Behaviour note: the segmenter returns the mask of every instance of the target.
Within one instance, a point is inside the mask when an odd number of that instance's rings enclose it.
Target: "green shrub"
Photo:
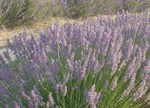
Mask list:
[[[131,12],[142,12],[144,10],[148,9],[150,6],[150,0],[66,0],[67,4],[67,9],[63,12],[65,13],[64,15],[69,17],[70,18],[77,18],[90,16],[94,16],[98,14],[104,14],[102,15],[110,14],[108,15],[112,14],[116,14],[117,11],[121,11],[123,10]]]
[[[2,16],[0,18],[0,26],[4,25],[4,26],[9,28],[13,28],[17,26],[19,26],[25,24],[30,24],[31,22],[32,21],[33,21],[34,14],[32,13],[34,13],[32,9],[33,9],[33,5],[32,0],[4,0],[3,2],[2,0],[1,6]]]
[[[69,12],[65,12],[68,14],[65,14],[71,18],[76,18],[88,16],[88,11],[89,7],[88,9],[89,3],[88,1],[78,2],[73,1],[69,1],[68,4],[68,8]]]

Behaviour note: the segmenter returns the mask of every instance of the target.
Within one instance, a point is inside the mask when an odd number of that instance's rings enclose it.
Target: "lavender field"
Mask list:
[[[25,31],[20,33],[16,33],[16,35],[7,40],[7,46],[0,48],[0,108],[150,108],[150,16],[147,10],[140,12],[135,12],[132,8],[131,10],[118,12],[115,15],[103,16],[99,14],[89,19],[84,19],[81,24],[77,19],[73,22],[66,21],[62,23],[61,21],[57,20],[46,28],[41,28],[41,33],[38,28],[38,32],[29,33]],[[20,26],[16,19],[9,14],[11,20],[8,20],[0,6],[0,15],[4,15],[0,19],[0,26],[13,27]],[[69,4],[63,5],[68,2],[63,1],[61,5],[56,4],[58,10],[53,10],[53,16],[57,16],[59,8],[59,6],[64,6],[63,14],[68,11],[65,9],[70,9],[69,12],[69,17],[73,17],[78,15],[82,17],[87,14],[81,15],[76,8],[76,7],[72,9],[68,8]],[[89,7],[87,10],[83,7],[78,8],[85,11],[82,12],[90,12]],[[27,14],[23,14],[26,22],[26,18],[29,20],[27,16],[31,11]],[[106,4],[107,11],[112,12],[111,7],[108,9]],[[6,0],[7,2],[1,2],[4,0],[0,0],[0,3],[7,3],[10,0]],[[13,9],[19,8],[15,3]],[[26,0],[28,5],[30,0]],[[83,3],[81,6],[86,2],[76,1]],[[19,4],[23,2],[15,2]],[[95,12],[93,7],[92,12]],[[70,14],[72,11],[75,14]],[[123,6],[119,6],[124,8],[125,4]],[[10,23],[13,19],[14,22]],[[95,1],[91,2],[95,4]],[[47,2],[45,6],[48,6]],[[131,13],[132,10],[134,13]],[[41,4],[46,2],[42,2]]]
[[[56,23],[48,28],[47,32],[39,33],[40,39],[36,39],[33,34],[30,39],[25,32],[15,37],[13,42],[8,40],[8,46],[4,52],[0,56],[0,108],[85,108],[150,108],[150,18],[146,11],[140,14],[130,14],[126,13],[122,14],[117,14],[115,18],[98,16],[92,20],[85,20],[83,24],[73,23],[66,22],[62,27],[56,20]]]

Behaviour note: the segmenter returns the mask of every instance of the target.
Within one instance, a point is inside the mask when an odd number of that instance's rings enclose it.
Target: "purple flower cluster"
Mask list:
[[[94,90],[96,89],[94,84],[93,86],[92,86],[90,91],[85,91],[86,98],[87,102],[91,105],[91,108],[96,108],[97,103],[98,104],[100,96],[100,93],[98,93]]]
[[[100,16],[94,19],[85,21],[84,24],[72,23],[74,24],[68,22],[63,25],[60,25],[58,20],[53,26],[52,24],[46,32],[42,32],[39,37],[35,37],[34,34],[29,39],[27,34],[23,33],[15,37],[13,42],[8,41],[9,45],[6,51],[0,55],[0,104],[5,107],[4,103],[10,102],[9,107],[13,106],[16,108],[31,107],[29,108],[46,107],[55,107],[64,106],[62,103],[73,101],[73,102],[78,100],[78,104],[83,101],[88,103],[93,108],[95,108],[104,102],[111,102],[107,100],[106,95],[111,96],[111,94],[117,96],[114,100],[115,104],[119,103],[117,100],[120,99],[120,103],[122,98],[127,96],[135,101],[144,100],[145,103],[150,102],[149,96],[150,82],[150,59],[149,61],[150,53],[150,18],[145,11],[144,13],[130,15],[129,13],[121,15],[117,14],[115,19]],[[84,90],[92,85],[90,90]],[[24,99],[28,102],[23,103]],[[121,93],[117,92],[122,89]],[[81,97],[84,99],[76,99]],[[80,95],[79,91],[82,92]],[[74,103],[71,102],[70,105]]]

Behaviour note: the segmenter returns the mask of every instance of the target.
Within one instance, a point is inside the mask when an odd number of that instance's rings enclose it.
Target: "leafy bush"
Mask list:
[[[62,0],[56,0],[61,2],[57,2],[57,5],[60,5],[65,16],[69,17],[70,18],[77,18],[90,16],[94,16],[98,14],[116,14],[117,11],[121,11],[123,10],[131,12],[141,12],[149,8],[150,6],[150,1],[148,0],[63,0],[63,3]],[[54,7],[56,6],[51,6]],[[65,10],[64,8],[65,5]]]
[[[31,9],[33,9],[33,5],[32,0],[2,0],[0,6],[1,4],[1,11],[0,9],[1,13],[0,22],[0,26],[4,25],[6,27],[11,28],[25,24],[29,24],[32,20],[33,21],[34,16],[33,12],[35,12]]]
[[[9,48],[0,56],[0,107],[15,108],[63,108],[105,108],[141,108],[149,107],[150,101],[150,32],[149,28],[150,22],[149,17],[146,12],[139,14],[132,15],[128,14],[120,15],[118,13],[114,20],[108,17],[103,17],[99,16],[95,19],[91,20],[86,20],[83,25],[76,23],[72,24],[68,22],[61,27],[57,21],[54,25],[51,25],[47,32],[40,33],[40,39],[35,39],[34,35],[27,39],[27,35],[25,32],[14,38],[13,43],[8,41]]]
[[[150,0],[123,0],[125,1],[122,0],[121,3],[122,9],[127,10],[133,12],[140,12],[150,7]]]

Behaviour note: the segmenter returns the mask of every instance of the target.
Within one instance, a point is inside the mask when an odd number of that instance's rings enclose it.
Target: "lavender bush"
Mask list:
[[[39,39],[35,38],[33,33],[30,39],[25,32],[14,38],[13,42],[8,41],[8,49],[0,55],[0,108],[85,108],[138,108],[146,108],[150,107],[150,18],[145,11],[144,13],[138,14],[132,14],[124,13],[123,15],[117,14],[115,19],[111,19],[110,17],[105,17],[99,16],[92,20],[87,20],[82,24],[74,23],[72,24],[68,22],[61,27],[58,20],[54,25],[50,25],[50,26],[47,32],[42,32]]]

